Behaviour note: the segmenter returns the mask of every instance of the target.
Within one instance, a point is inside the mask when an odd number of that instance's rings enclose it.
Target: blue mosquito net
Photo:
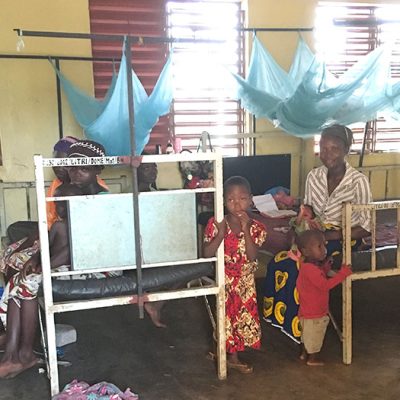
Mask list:
[[[87,95],[71,83],[60,71],[56,70],[65,93],[75,118],[84,131],[86,137],[100,143],[105,147],[107,155],[131,155],[129,121],[127,79],[126,76],[127,72],[125,58],[125,54],[122,55],[118,77],[114,74],[109,88],[103,100],[99,100]],[[165,65],[150,96],[148,96],[143,86],[134,71],[132,71],[134,106],[134,121],[136,149],[135,154],[140,156],[150,137],[150,133],[160,116],[168,114],[173,96],[172,74],[171,67],[171,55]]]
[[[338,78],[328,71],[323,61],[315,56],[301,37],[300,37],[290,70],[287,72],[280,67],[258,39],[254,37],[247,79],[234,74],[237,84],[237,92],[235,97],[241,101],[242,107],[257,116],[266,118],[285,131],[293,135],[304,138],[312,136],[326,127],[336,123],[348,125],[357,122],[366,122],[375,118],[378,112],[389,113],[396,118],[400,116],[400,82],[394,83],[390,77],[390,66],[391,46],[380,47],[371,52]]]

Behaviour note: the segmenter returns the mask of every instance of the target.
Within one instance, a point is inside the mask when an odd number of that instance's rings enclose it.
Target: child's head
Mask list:
[[[325,243],[325,238],[322,232],[317,230],[308,230],[299,234],[296,239],[296,243],[298,248],[304,257],[306,261],[311,262],[318,262],[326,259],[327,251]]]
[[[53,150],[53,158],[67,158],[67,153],[71,145],[80,139],[70,136],[66,136],[55,143]],[[69,181],[68,170],[64,167],[61,166],[57,167],[52,167],[55,174],[60,181],[65,182]]]
[[[77,195],[81,195],[83,194],[81,189],[77,186],[69,183],[65,183],[56,188],[55,193],[54,192],[55,197],[73,196]],[[67,218],[67,202],[65,201],[57,201],[56,204],[56,211],[59,217],[59,218],[63,219]]]
[[[223,189],[225,206],[230,214],[236,214],[239,212],[245,211],[251,207],[252,201],[252,197],[250,185],[248,181],[244,177],[238,176],[234,176],[227,179],[224,184],[224,191]]]
[[[157,164],[153,163],[141,163],[137,169],[137,174],[139,183],[148,184],[154,184],[157,178],[158,172]]]
[[[97,182],[97,176],[101,171],[103,167],[101,166],[85,166],[80,166],[69,167],[68,171],[71,183],[76,185],[80,187],[85,187],[89,185]],[[68,158],[81,157],[103,157],[106,155],[104,147],[100,144],[96,142],[88,140],[81,140],[72,144],[67,152]]]
[[[302,218],[311,220],[312,219],[316,216],[312,207],[308,205],[301,205],[300,207],[302,214]]]

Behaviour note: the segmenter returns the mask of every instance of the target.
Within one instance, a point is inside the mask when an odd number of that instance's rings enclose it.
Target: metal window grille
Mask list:
[[[322,1],[318,4],[315,27],[317,53],[322,53],[327,60],[327,65],[331,72],[336,75],[342,74],[362,57],[377,47],[389,41],[394,41],[391,66],[391,74],[393,79],[400,79],[400,35],[398,34],[400,26],[400,6],[393,5],[349,3],[337,3]],[[400,122],[393,119],[386,115],[378,115],[377,119],[366,124],[362,123],[353,124],[351,128],[354,133],[354,142],[353,150],[361,151],[364,139],[364,151],[369,152],[395,150],[400,150]]]
[[[237,101],[229,100],[225,82],[219,80],[215,72],[205,68],[196,76],[194,70],[190,75],[182,70],[185,60],[203,57],[207,65],[211,65],[218,55],[228,69],[243,75],[244,63],[244,43],[243,32],[238,29],[243,26],[243,14],[239,0],[213,1],[123,0],[89,0],[89,8],[92,33],[114,34],[128,34],[138,36],[162,36],[198,38],[226,41],[225,43],[205,44],[173,44],[175,58],[179,61],[174,64],[175,78],[178,84],[172,111],[168,116],[160,118],[159,122],[153,129],[147,151],[154,152],[156,144],[160,144],[164,150],[168,140],[181,139],[182,148],[196,149],[203,130],[219,137],[213,139],[213,145],[223,148],[225,154],[239,154],[241,150],[241,141],[234,136],[244,130],[244,114]],[[132,61],[133,67],[149,95],[150,94],[163,67],[170,50],[167,43],[139,45],[132,45]],[[111,62],[93,62],[95,92],[95,96],[102,99],[110,83],[113,67]],[[110,57],[119,60],[121,55],[121,43],[92,40],[93,57]],[[119,66],[116,62],[117,71]]]
[[[176,86],[172,115],[174,137],[181,140],[182,147],[193,150],[197,148],[202,131],[208,131],[212,136],[213,145],[221,148],[224,154],[237,155],[242,153],[241,142],[235,135],[244,131],[244,114],[238,102],[229,98],[229,83],[226,79],[226,69],[243,75],[244,65],[244,34],[239,28],[243,27],[243,13],[241,9],[241,2],[236,0],[220,1],[192,1],[176,0],[167,2],[168,34],[172,37],[194,38],[220,41],[206,44],[194,43],[178,43],[173,45],[174,59],[174,75]]]

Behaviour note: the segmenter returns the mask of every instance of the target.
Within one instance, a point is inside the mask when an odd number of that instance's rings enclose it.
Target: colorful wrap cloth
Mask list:
[[[263,286],[263,316],[265,321],[269,322],[273,326],[278,328],[297,343],[300,343],[301,331],[298,315],[299,301],[299,296],[296,284],[300,263],[301,253],[293,248],[289,251],[281,251],[270,261],[267,267],[267,271]],[[342,243],[338,240],[334,240],[327,243],[327,256],[339,254],[342,250]],[[362,241],[354,239],[351,243],[353,251],[357,250]]]
[[[87,382],[74,380],[65,386],[62,392],[52,397],[52,400],[139,400],[139,396],[135,394],[128,388],[123,392],[115,385],[104,381],[91,386]]]
[[[18,250],[28,238],[24,238],[8,246],[0,259],[0,272],[6,274],[11,269],[16,271],[14,275],[12,275],[5,288],[0,301],[0,319],[5,329],[6,327],[6,319],[9,299],[12,299],[20,308],[20,300],[32,300],[36,298],[42,279],[41,273],[32,273],[23,278],[22,271],[25,265],[32,257],[40,251],[39,240],[36,240],[31,247],[28,247],[22,250]]]

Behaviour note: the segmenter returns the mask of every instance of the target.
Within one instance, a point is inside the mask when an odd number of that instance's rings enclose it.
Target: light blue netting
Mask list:
[[[300,36],[299,41],[292,65],[288,73],[281,68],[255,36],[247,80],[235,75],[237,83],[237,99],[241,100],[242,107],[254,114],[258,118],[265,117],[287,132],[299,137],[310,137],[330,125],[337,123],[346,125],[358,122],[366,122],[375,118],[378,112],[386,112],[398,117],[400,109],[400,83],[393,84],[390,78],[390,60],[391,50],[390,46],[376,48],[338,78],[330,73],[323,62],[314,55]]]
[[[58,71],[56,70],[76,120],[83,129],[86,137],[100,143],[105,147],[107,155],[131,155],[129,122],[128,99],[125,54],[122,55],[118,77],[114,75],[110,86],[104,99],[98,100],[83,93]],[[171,55],[166,63],[150,96],[149,97],[134,71],[132,73],[134,100],[134,120],[136,151],[136,156],[141,154],[150,137],[150,131],[158,121],[159,117],[168,113],[173,97],[172,73],[171,68]]]

